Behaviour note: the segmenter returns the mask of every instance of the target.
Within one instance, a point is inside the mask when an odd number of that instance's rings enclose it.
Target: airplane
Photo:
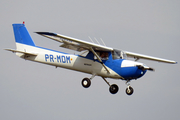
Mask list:
[[[132,95],[134,91],[130,84],[130,80],[136,80],[144,75],[148,71],[154,71],[154,69],[148,66],[143,63],[138,62],[139,59],[143,59],[161,62],[165,63],[176,64],[176,61],[159,58],[126,51],[115,49],[107,46],[81,40],[63,35],[55,33],[49,32],[35,32],[38,34],[56,41],[63,44],[59,45],[61,47],[81,52],[81,54],[76,55],[50,49],[37,46],[35,44],[28,31],[25,26],[24,21],[23,24],[12,24],[13,28],[16,45],[16,49],[4,49],[14,53],[21,58],[28,60],[50,65],[54,66],[73,70],[85,73],[91,74],[91,77],[85,77],[81,83],[84,88],[88,88],[91,84],[91,80],[96,76],[100,76],[107,83],[109,87],[109,92],[112,94],[116,94],[119,89],[118,85],[114,84],[110,84],[105,78],[110,78],[118,80],[122,80],[126,82],[127,87],[125,91],[127,95]],[[135,60],[128,60],[127,57],[133,58]]]

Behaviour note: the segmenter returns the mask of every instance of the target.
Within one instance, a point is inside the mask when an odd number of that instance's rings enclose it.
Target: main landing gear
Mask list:
[[[116,94],[118,92],[119,88],[116,84],[114,84],[110,85],[110,83],[103,77],[102,77],[105,82],[109,85],[109,91],[111,94]],[[90,87],[91,83],[91,79],[92,79],[96,76],[94,75],[90,78],[84,78],[81,83],[84,88],[86,88]],[[132,87],[131,87],[129,83],[131,81],[127,81],[126,83],[128,86],[125,91],[127,95],[132,95],[134,91]]]
[[[102,77],[105,82],[109,85],[109,91],[111,94],[116,94],[118,92],[119,88],[116,84],[114,84],[110,85],[110,83],[103,77]]]
[[[111,86],[110,84],[109,90],[111,94],[116,94],[118,92],[119,88],[116,84],[112,84]]]
[[[91,80],[88,78],[84,78],[82,81],[82,85],[84,88],[88,88],[91,84]]]
[[[118,92],[119,88],[116,84],[114,84],[110,85],[108,81],[103,77],[102,77],[104,80],[109,86],[109,90],[111,94],[116,94]],[[93,75],[90,79],[88,78],[84,78],[81,83],[84,88],[86,88],[90,87],[91,83],[91,79],[94,78],[95,75]]]

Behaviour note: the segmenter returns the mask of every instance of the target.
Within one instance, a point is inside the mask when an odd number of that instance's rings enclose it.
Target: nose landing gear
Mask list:
[[[131,87],[129,82],[131,81],[127,81],[126,83],[128,86],[125,91],[127,95],[132,95],[134,91],[135,90]]]
[[[134,91],[132,87],[130,86],[129,85],[126,89],[126,94],[128,95],[132,95]]]

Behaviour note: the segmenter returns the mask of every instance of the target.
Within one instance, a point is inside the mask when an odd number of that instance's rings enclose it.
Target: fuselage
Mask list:
[[[37,56],[33,56],[25,55],[22,53],[16,53],[18,56],[24,59],[33,61],[50,65],[57,67],[61,67],[64,68],[78,71],[91,74],[96,74],[97,76],[101,76],[110,78],[121,79],[127,80],[136,79],[142,76],[146,73],[146,70],[139,69],[137,66],[138,65],[144,65],[141,63],[123,59],[113,59],[111,52],[109,52],[109,55],[107,60],[102,60],[103,62],[107,67],[110,72],[109,74],[107,71],[98,60],[94,58],[94,54],[91,52],[88,53],[85,57],[83,56],[70,54],[53,50],[36,46],[26,45],[27,44],[16,43],[17,48],[19,48],[19,50],[33,53],[37,54]]]

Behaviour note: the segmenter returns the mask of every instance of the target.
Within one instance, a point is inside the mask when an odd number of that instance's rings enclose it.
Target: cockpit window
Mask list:
[[[113,59],[126,59],[126,54],[122,51],[118,50],[114,50],[113,49],[112,54]]]

